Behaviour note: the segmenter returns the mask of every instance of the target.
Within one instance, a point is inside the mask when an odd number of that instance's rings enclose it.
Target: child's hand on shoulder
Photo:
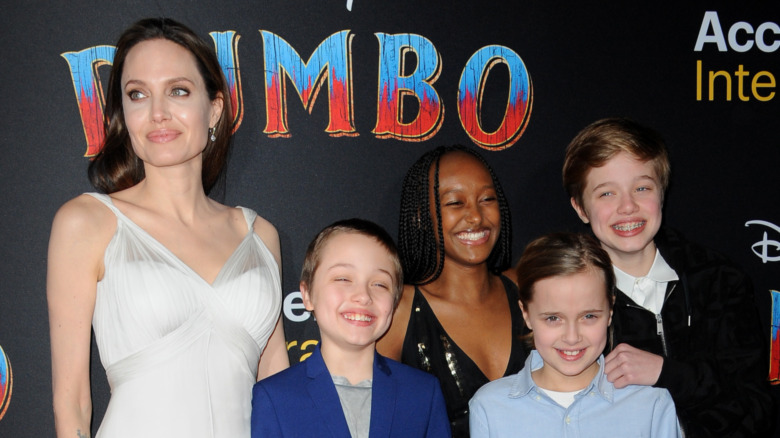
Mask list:
[[[642,385],[649,386],[653,385],[658,381],[664,361],[663,357],[636,348],[622,342],[605,357],[605,373],[608,379],[617,388],[622,388],[629,385]]]

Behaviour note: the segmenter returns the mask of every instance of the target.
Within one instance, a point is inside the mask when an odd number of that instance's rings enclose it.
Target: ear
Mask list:
[[[211,101],[211,113],[210,118],[209,127],[215,127],[219,121],[221,117],[224,104],[223,95],[221,92],[217,92],[215,99]]]
[[[570,202],[573,208],[579,217],[583,222],[583,223],[587,224],[589,223],[589,219],[587,213],[584,209],[584,208],[577,204],[577,203],[574,197],[570,197]]]
[[[533,331],[533,329],[529,321],[530,321],[529,315],[523,305],[521,301],[518,301],[518,302],[525,324],[529,330]]]
[[[302,281],[299,285],[300,293],[301,291],[302,299],[304,304],[305,310],[313,312],[313,305],[309,288],[307,284]]]
[[[612,308],[609,313],[608,327],[609,326],[611,326],[613,312]]]

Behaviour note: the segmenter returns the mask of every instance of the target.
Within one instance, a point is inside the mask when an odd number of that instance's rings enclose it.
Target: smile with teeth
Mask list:
[[[612,225],[612,228],[616,230],[625,232],[632,231],[641,227],[645,225],[647,221],[638,221],[636,222],[629,222],[618,224]]]
[[[346,313],[342,315],[346,319],[353,321],[368,322],[370,322],[374,319],[371,315],[355,313]]]
[[[484,238],[488,236],[489,232],[488,230],[483,230],[481,231],[466,231],[458,233],[457,236],[459,239],[469,241],[476,241]]]
[[[570,350],[556,349],[561,358],[567,361],[573,362],[578,361],[585,356],[586,349],[585,348],[581,349],[575,350]]]

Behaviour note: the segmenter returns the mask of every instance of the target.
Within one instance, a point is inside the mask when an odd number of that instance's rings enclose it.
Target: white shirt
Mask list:
[[[572,391],[570,392],[563,392],[550,390],[539,387],[539,390],[550,397],[554,401],[563,407],[568,408],[575,400],[575,396],[583,390]]]
[[[663,258],[657,248],[655,257],[652,265],[648,273],[642,277],[635,277],[619,269],[617,266],[613,265],[613,269],[616,277],[616,286],[637,304],[656,314],[660,313],[664,301],[668,283],[680,279],[676,273]]]

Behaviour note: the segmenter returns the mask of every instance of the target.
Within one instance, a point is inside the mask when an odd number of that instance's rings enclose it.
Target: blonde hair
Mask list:
[[[394,291],[394,306],[398,304],[403,290],[403,272],[397,248],[392,238],[385,229],[373,222],[357,218],[353,218],[335,222],[321,230],[308,246],[303,265],[300,282],[307,286],[311,286],[316,271],[320,264],[322,251],[332,237],[336,235],[346,233],[359,234],[376,240],[388,253],[393,265]]]

